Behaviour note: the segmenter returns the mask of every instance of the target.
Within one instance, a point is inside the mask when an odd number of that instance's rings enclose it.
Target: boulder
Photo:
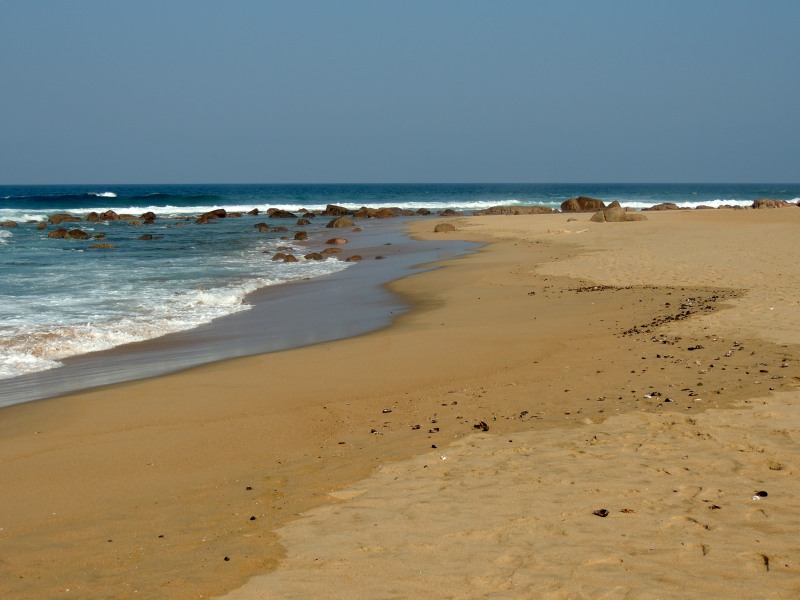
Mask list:
[[[331,220],[326,226],[328,228],[337,228],[350,227],[354,226],[354,222],[347,216],[341,216]]]
[[[304,241],[308,239],[308,233],[304,231],[299,231],[295,233],[294,238],[295,241]]]
[[[17,227],[18,223],[12,220],[7,220],[0,223],[0,226],[10,228]]]
[[[359,255],[354,255],[347,257],[344,262],[358,262],[363,260],[363,257]]]
[[[344,238],[334,238],[327,240],[325,243],[328,245],[343,245],[348,243],[348,240]]]
[[[140,218],[146,221],[154,221],[157,217],[155,213],[151,211],[148,211],[139,216],[141,217]]]
[[[440,233],[456,231],[456,227],[450,223],[438,223],[434,229],[434,233]]]
[[[48,224],[44,221],[40,221],[37,225],[37,230],[42,230],[46,229],[47,225]]]
[[[581,196],[565,200],[560,206],[560,210],[563,212],[593,212],[602,210],[606,207],[605,203],[601,200],[590,197]]]
[[[332,216],[336,217],[339,216],[352,215],[354,212],[342,206],[327,204],[326,209],[322,212],[322,216]]]
[[[62,239],[67,237],[68,231],[66,228],[59,228],[48,233],[48,238]]]
[[[78,229],[75,229],[68,231],[65,237],[69,239],[84,240],[91,238],[88,234],[82,230]]]
[[[752,207],[757,209],[770,208],[782,208],[787,207],[792,205],[788,202],[783,200],[768,199],[763,198],[757,199],[753,202]]]
[[[269,218],[289,218],[296,219],[297,215],[289,211],[277,209],[270,208],[268,211],[269,215]]]
[[[282,252],[277,252],[279,253],[274,254],[271,259],[273,261],[281,261],[285,259],[287,255],[286,254]]]
[[[324,260],[324,256],[320,253],[316,252],[312,252],[312,253],[306,255],[303,257],[307,260]]]
[[[391,208],[381,208],[375,211],[375,218],[392,218],[397,216],[396,209]],[[401,213],[403,212],[398,209],[397,210]]]
[[[136,239],[141,240],[153,240],[154,238],[155,237],[151,234],[143,234]]]
[[[296,225],[299,226],[306,226],[311,224],[311,221],[305,218],[301,218],[297,220]]]
[[[431,214],[430,210],[426,208],[419,208],[416,212],[417,215],[422,216],[427,216]]]
[[[452,209],[447,209],[440,211],[438,214],[441,216],[457,216],[458,212]]]
[[[259,223],[254,225],[254,229],[255,227],[259,232],[264,233],[271,231],[270,230],[269,226],[265,223]]]
[[[48,216],[48,220],[50,224],[57,225],[64,222],[77,222],[81,221],[81,219],[72,215],[64,213],[59,213]]]
[[[341,253],[343,250],[340,248],[327,248],[321,251],[322,255],[326,256],[338,253]]]
[[[680,208],[677,204],[671,203],[661,203],[643,209],[641,210],[648,211],[653,211],[674,210],[680,210]]]
[[[298,259],[292,254],[287,254],[284,259],[284,262],[291,263],[298,262]]]
[[[640,221],[647,220],[644,214],[632,211],[627,211],[617,203],[615,203],[604,209],[596,212],[591,218],[590,221],[595,222],[617,222]]]
[[[258,208],[255,208],[247,212],[248,215],[258,215],[260,211],[259,210]]]

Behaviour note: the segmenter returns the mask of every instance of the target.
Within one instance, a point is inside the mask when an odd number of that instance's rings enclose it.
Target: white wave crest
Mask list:
[[[291,281],[326,275],[350,267],[352,264],[334,259],[323,261],[303,261],[285,266],[277,276],[250,279],[238,284],[206,289],[198,289],[140,298],[136,312],[121,316],[95,317],[92,321],[57,325],[16,324],[12,327],[0,328],[0,379],[60,367],[62,359],[91,352],[106,350],[125,344],[156,338],[172,333],[192,329],[210,322],[215,319],[250,309],[250,305],[245,300],[246,296],[258,289]]]
[[[0,244],[4,244],[7,243],[8,239],[12,237],[13,235],[10,231],[3,229],[1,230],[0,231]]]
[[[113,192],[90,192],[89,194],[97,197],[112,198],[116,198],[117,194]]]

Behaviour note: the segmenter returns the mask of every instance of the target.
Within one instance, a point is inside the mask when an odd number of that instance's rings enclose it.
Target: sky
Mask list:
[[[0,0],[0,184],[101,183],[610,182],[800,182],[800,2],[793,0],[480,1],[474,0]]]

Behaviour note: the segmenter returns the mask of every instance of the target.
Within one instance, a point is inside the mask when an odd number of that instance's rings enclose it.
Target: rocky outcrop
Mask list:
[[[560,206],[561,212],[593,212],[602,210],[606,207],[605,203],[601,200],[589,197],[579,196],[580,197],[571,198],[563,202]]]
[[[456,231],[456,227],[450,223],[438,223],[434,229],[434,233],[443,233]]]
[[[617,222],[640,221],[646,220],[646,217],[640,213],[626,210],[615,201],[607,207],[602,210],[598,211],[591,217],[590,221],[595,222]]]
[[[767,208],[782,208],[792,206],[792,204],[786,201],[782,200],[769,199],[761,198],[762,199],[757,199],[752,203],[752,208],[760,209]]]
[[[72,215],[64,213],[59,213],[48,216],[49,223],[54,225],[58,225],[64,222],[80,222],[81,219]]]
[[[641,210],[648,211],[655,211],[676,210],[681,210],[677,204],[673,203],[660,203],[643,209]]]
[[[558,212],[551,208],[544,206],[494,206],[486,209],[475,211],[473,214],[477,216],[488,215],[519,215],[542,214],[549,214]]]
[[[269,218],[275,218],[273,219],[283,218],[287,218],[296,219],[297,215],[289,211],[271,208],[268,210]]]
[[[203,224],[227,217],[227,210],[220,208],[202,214],[195,222],[198,224]]]
[[[350,227],[354,226],[354,222],[347,216],[340,216],[330,221],[326,226],[328,228],[337,228]]]
[[[79,229],[68,230],[65,228],[60,228],[50,232],[47,238],[62,239],[68,239],[85,240],[90,238],[89,234]]]
[[[335,217],[342,216],[350,216],[354,214],[354,211],[350,210],[345,207],[336,205],[328,204],[325,210],[320,214],[323,216],[331,216]]]

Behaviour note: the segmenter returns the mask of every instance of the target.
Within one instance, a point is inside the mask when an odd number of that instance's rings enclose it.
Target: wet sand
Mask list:
[[[601,224],[555,215],[452,219],[460,231],[447,236],[490,243],[478,252],[392,284],[414,307],[387,329],[346,340],[215,364],[172,375],[4,409],[0,423],[0,480],[12,483],[0,501],[1,592],[4,597],[229,597],[234,598],[389,597],[728,597],[732,594],[771,598],[794,597],[800,588],[794,531],[799,527],[795,403],[799,401],[800,274],[792,257],[800,209],[650,213],[646,222]]]

